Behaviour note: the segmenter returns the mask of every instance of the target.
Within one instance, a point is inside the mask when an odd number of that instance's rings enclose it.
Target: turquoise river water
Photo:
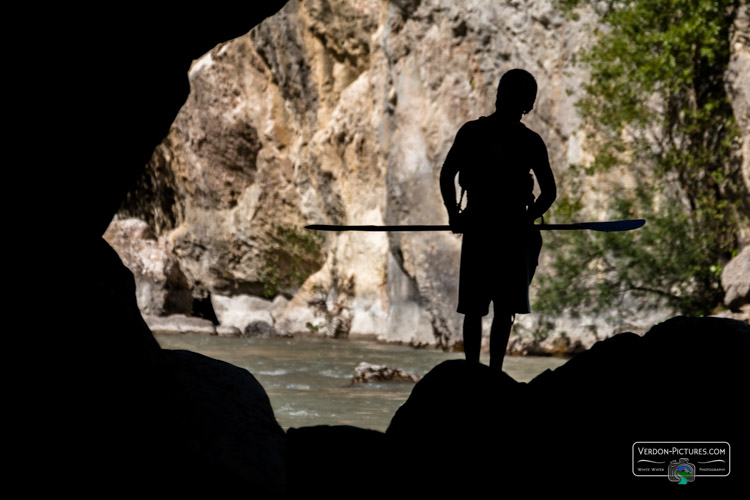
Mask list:
[[[269,397],[276,417],[283,428],[317,425],[352,425],[384,432],[396,410],[408,397],[415,384],[398,382],[359,384],[352,385],[351,380],[356,366],[362,361],[407,370],[422,376],[441,361],[463,358],[463,353],[448,353],[431,349],[415,349],[410,347],[362,340],[347,340],[305,337],[295,338],[232,338],[186,334],[182,335],[158,335],[157,340],[163,348],[191,350],[214,358],[226,361],[250,371],[264,387]],[[529,381],[547,368],[553,369],[564,363],[563,359],[544,357],[506,357],[503,366],[505,371],[518,381]],[[489,359],[484,355],[481,362],[488,363]]]

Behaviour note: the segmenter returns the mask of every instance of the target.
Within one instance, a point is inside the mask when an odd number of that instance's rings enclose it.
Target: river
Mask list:
[[[464,353],[449,353],[431,349],[415,349],[410,347],[363,340],[347,340],[309,337],[289,338],[237,338],[186,334],[182,335],[157,335],[158,344],[167,349],[186,349],[228,362],[250,371],[264,387],[270,399],[276,418],[283,428],[319,425],[349,425],[382,431],[386,430],[394,413],[408,397],[415,384],[398,382],[359,384],[352,385],[351,380],[356,366],[362,361],[407,370],[422,376],[442,361],[462,358]],[[545,357],[509,357],[504,360],[504,370],[518,381],[529,381],[547,368],[553,369],[564,363],[564,359]],[[481,361],[486,364],[490,359],[484,354]]]

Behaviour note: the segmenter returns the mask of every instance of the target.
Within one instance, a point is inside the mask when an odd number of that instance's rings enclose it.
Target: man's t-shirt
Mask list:
[[[530,173],[534,166],[549,167],[546,147],[539,135],[525,127],[521,122],[506,122],[486,117],[466,123],[460,130],[445,162],[458,162],[459,184],[466,190],[468,214],[467,219],[478,224],[494,223],[512,224],[525,222],[526,207],[533,199],[533,182]]]

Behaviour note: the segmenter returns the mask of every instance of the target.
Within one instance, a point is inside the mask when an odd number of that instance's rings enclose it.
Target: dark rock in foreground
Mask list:
[[[459,360],[445,361],[425,375],[393,418],[386,434],[345,426],[290,429],[287,435],[288,490],[294,497],[323,495],[327,498],[382,498],[386,495],[407,498],[551,498],[574,493],[576,498],[645,498],[660,497],[736,498],[750,490],[747,471],[750,466],[750,437],[745,410],[750,356],[750,325],[727,319],[677,317],[656,326],[642,337],[627,332],[598,343],[554,371],[546,371],[528,383],[521,383],[488,367]],[[700,477],[686,485],[679,485],[663,477],[634,477],[632,465],[633,443],[647,441],[690,442],[723,440],[731,445],[729,477]]]
[[[601,342],[552,372],[548,370],[527,384],[516,382],[504,374],[495,374],[487,367],[454,360],[442,363],[425,376],[394,417],[386,434],[397,453],[412,455],[418,465],[412,474],[416,478],[434,478],[435,469],[444,470],[451,480],[416,480],[406,488],[413,494],[452,494],[470,497],[488,493],[499,496],[516,491],[536,497],[564,492],[662,493],[675,492],[676,485],[664,477],[654,478],[634,477],[630,455],[636,441],[725,441],[731,444],[731,475],[724,478],[697,477],[689,486],[691,492],[710,496],[750,491],[746,472],[750,466],[750,433],[744,408],[750,374],[750,325],[727,319],[677,317],[656,326],[642,337],[627,332]]]
[[[168,398],[176,420],[168,424],[179,428],[182,447],[203,458],[224,475],[232,477],[237,486],[260,496],[277,497],[283,494],[286,482],[284,449],[285,445],[285,434],[275,418],[268,396],[259,382],[246,370],[224,362],[189,351],[175,350],[163,350],[164,366],[174,390]]]
[[[397,411],[386,434],[346,426],[294,429],[285,435],[274,419],[265,391],[246,370],[190,352],[160,350],[137,308],[133,278],[110,248],[102,242],[98,280],[102,289],[98,325],[108,317],[119,319],[107,333],[122,341],[109,356],[101,354],[95,370],[84,373],[91,388],[85,407],[89,409],[69,429],[75,458],[96,457],[89,485],[96,490],[118,484],[135,491],[147,485],[154,491],[177,493],[246,493],[259,498],[323,495],[327,498],[397,496],[501,497],[518,491],[535,498],[566,492],[584,493],[667,494],[679,487],[665,478],[637,478],[632,475],[631,452],[635,441],[728,441],[731,445],[731,475],[727,478],[696,478],[687,492],[720,498],[748,489],[745,471],[750,468],[750,438],[745,411],[750,353],[750,325],[722,318],[676,318],[656,326],[644,336],[621,334],[601,342],[553,371],[547,371],[525,385],[483,366],[455,360],[438,365],[417,383],[408,401]]]
[[[63,420],[65,438],[59,446],[64,452],[66,461],[57,468],[66,480],[84,481],[70,467],[85,467],[87,475],[80,491],[159,492],[170,496],[208,494],[220,496],[237,492],[252,492],[256,498],[279,498],[285,493],[285,433],[276,421],[266,391],[247,370],[193,352],[161,349],[138,310],[133,275],[121,262],[113,250],[100,238],[94,298],[98,300],[94,325],[106,325],[97,344],[106,346],[86,359],[87,363],[71,366],[81,374],[73,387],[82,391],[80,399],[74,399],[66,392],[61,392],[59,408],[73,408],[71,419]]]
[[[403,457],[389,457],[385,433],[343,425],[341,426],[320,426],[297,428],[290,428],[287,433],[287,473],[289,480],[287,491],[290,498],[345,498],[382,498],[385,493],[390,497],[399,497],[393,489],[397,479],[402,473]]]
[[[35,164],[58,165],[53,176],[55,213],[69,218],[70,224],[55,224],[54,230],[29,246],[44,253],[37,263],[47,286],[36,283],[35,297],[52,309],[47,318],[66,318],[62,325],[38,331],[61,333],[75,347],[67,350],[46,346],[41,377],[36,359],[25,359],[20,373],[35,375],[25,393],[29,402],[7,405],[10,414],[22,412],[29,428],[12,432],[25,438],[33,464],[20,460],[33,477],[19,482],[36,493],[71,492],[83,497],[164,495],[169,498],[238,492],[257,498],[267,498],[283,492],[283,469],[270,473],[283,450],[283,432],[269,420],[261,398],[265,393],[247,372],[213,360],[162,351],[139,312],[133,275],[102,237],[127,192],[139,178],[155,147],[163,140],[190,90],[187,73],[193,60],[221,42],[240,36],[285,4],[280,0],[201,10],[153,5],[101,12],[93,19],[72,5],[43,16],[30,11],[21,15],[25,36],[39,46],[54,47],[33,76],[69,73],[69,55],[85,51],[88,64],[78,65],[74,76],[56,80],[57,92],[67,96],[55,110],[45,154]],[[154,307],[154,313],[187,312],[184,293],[164,296]],[[168,266],[157,277],[183,290],[180,277]],[[66,156],[65,163],[51,160],[55,157]]]
[[[408,401],[397,411],[386,434],[346,427],[300,429],[284,434],[276,422],[264,390],[247,371],[197,354],[160,349],[137,309],[133,276],[100,238],[97,272],[90,280],[99,290],[96,325],[108,324],[105,348],[82,367],[76,385],[87,389],[75,418],[64,422],[66,441],[62,448],[70,463],[88,463],[87,492],[122,484],[126,492],[144,488],[172,494],[251,492],[258,498],[323,494],[328,498],[372,497],[382,493],[404,496],[452,495],[462,498],[509,495],[519,491],[534,498],[567,492],[584,493],[667,494],[679,487],[665,478],[637,478],[632,475],[631,451],[635,441],[725,441],[731,444],[731,475],[726,478],[698,478],[685,491],[715,498],[730,497],[738,491],[747,492],[750,463],[750,437],[745,410],[750,358],[750,326],[742,322],[716,318],[675,318],[659,325],[641,337],[627,332],[598,343],[553,371],[547,371],[525,385],[483,366],[454,360],[438,365],[417,383]],[[59,404],[77,404],[63,392]]]

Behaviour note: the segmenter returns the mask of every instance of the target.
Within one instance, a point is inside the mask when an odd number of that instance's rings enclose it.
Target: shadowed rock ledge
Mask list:
[[[636,441],[728,441],[731,446],[731,470],[738,471],[750,466],[750,433],[745,422],[744,395],[750,376],[750,325],[729,319],[676,317],[654,327],[642,337],[627,332],[600,342],[553,371],[547,370],[527,384],[516,382],[504,374],[495,374],[486,367],[453,360],[439,365],[418,383],[408,401],[397,411],[386,434],[397,449],[411,451],[418,466],[414,476],[423,476],[438,463],[450,464],[451,472],[467,481],[446,486],[456,493],[468,493],[521,491],[532,495],[571,492],[605,492],[613,487],[629,493],[672,492],[675,485],[664,478],[637,478],[631,473],[631,448]],[[725,478],[698,478],[691,486],[694,492],[711,493],[749,491],[742,473]],[[426,488],[445,492],[445,485],[430,484]]]

